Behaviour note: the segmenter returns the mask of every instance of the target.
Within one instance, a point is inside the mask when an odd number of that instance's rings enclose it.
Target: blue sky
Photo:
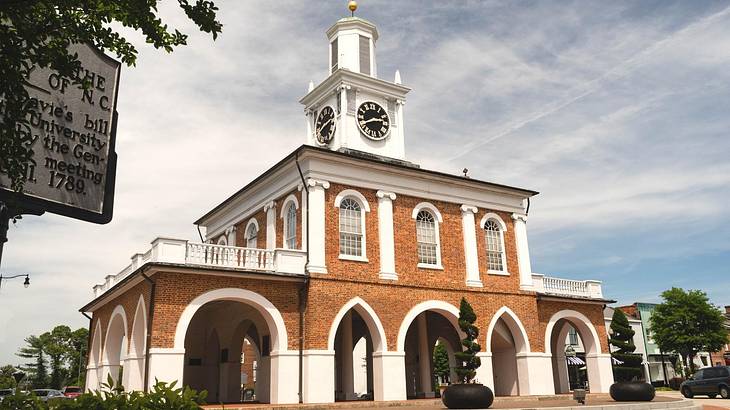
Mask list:
[[[406,156],[425,167],[458,174],[466,166],[473,177],[541,191],[532,201],[528,230],[534,272],[562,277],[603,280],[605,295],[622,303],[659,300],[658,293],[672,286],[703,289],[717,305],[730,304],[730,159],[730,29],[730,1],[594,1],[426,2],[361,0],[358,15],[377,24],[381,36],[377,45],[379,77],[390,80],[399,68],[405,85],[413,88],[405,108]],[[133,34],[129,35],[141,51],[137,67],[123,69],[119,96],[118,178],[114,221],[102,227],[52,215],[26,217],[10,230],[2,267],[3,274],[31,273],[33,285],[23,290],[21,281],[6,282],[0,293],[0,363],[18,363],[14,354],[25,336],[50,329],[54,324],[89,325],[76,310],[91,298],[91,286],[123,268],[133,253],[144,250],[157,235],[197,239],[192,221],[305,141],[304,115],[298,102],[310,80],[321,82],[327,74],[326,28],[346,14],[346,1],[323,2],[279,1],[219,2],[224,31],[217,42],[193,32],[182,14],[168,4],[161,10],[170,24],[190,33],[190,45],[169,55],[149,49]]]

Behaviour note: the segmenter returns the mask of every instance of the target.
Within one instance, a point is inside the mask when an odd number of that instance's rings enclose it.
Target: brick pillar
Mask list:
[[[431,365],[430,350],[428,344],[428,337],[426,311],[417,316],[419,359],[419,377],[421,392],[417,392],[417,396],[422,397],[434,397],[434,393],[431,388],[432,387],[431,374]]]
[[[309,196],[308,201],[309,213],[309,262],[307,268],[309,272],[322,273],[327,273],[325,258],[325,189],[329,189],[330,183],[325,181],[310,179],[307,182],[309,189]]]
[[[473,287],[482,287],[483,285],[480,279],[478,261],[478,256],[475,225],[475,214],[478,208],[468,205],[461,205],[462,216],[462,220],[464,247],[465,255],[466,277],[466,285]]]
[[[356,397],[354,391],[353,357],[352,315],[352,309],[346,313],[341,322],[342,330],[341,338],[342,354],[341,375],[342,373],[342,390],[346,400],[354,400]]]
[[[376,195],[378,199],[379,246],[380,250],[380,279],[397,280],[397,274],[395,270],[394,232],[393,227],[393,208],[392,201],[396,199],[396,194],[391,192],[377,191]]]

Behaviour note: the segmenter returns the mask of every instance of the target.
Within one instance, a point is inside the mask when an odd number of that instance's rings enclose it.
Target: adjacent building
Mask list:
[[[254,389],[257,401],[272,403],[322,403],[354,399],[395,400],[434,396],[432,352],[437,340],[445,343],[452,364],[462,336],[457,321],[462,296],[474,306],[483,349],[477,379],[501,395],[539,395],[570,391],[565,339],[572,328],[582,339],[587,383],[592,392],[608,392],[613,379],[603,308],[606,301],[599,281],[563,279],[532,273],[527,234],[529,204],[537,206],[536,191],[421,168],[406,157],[405,102],[409,91],[396,71],[392,82],[379,78],[376,60],[377,28],[371,23],[355,16],[339,20],[326,32],[329,76],[301,99],[305,117],[304,144],[194,222],[206,233],[202,243],[159,237],[147,251],[133,255],[131,264],[94,287],[94,298],[80,310],[91,315],[87,389],[96,389],[110,374],[130,390],[147,389],[155,380],[174,381],[208,391],[211,402],[241,401],[242,368],[255,361]],[[356,378],[355,366],[366,368]]]

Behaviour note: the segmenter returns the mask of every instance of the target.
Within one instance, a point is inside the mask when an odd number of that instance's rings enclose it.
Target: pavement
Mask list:
[[[730,399],[722,399],[718,397],[714,399],[711,399],[706,396],[695,396],[693,399],[695,404],[703,406],[704,410],[721,410],[730,409]],[[668,397],[679,398],[684,397],[677,391],[673,391],[669,392],[665,391],[661,391],[657,392],[657,397],[661,396]]]

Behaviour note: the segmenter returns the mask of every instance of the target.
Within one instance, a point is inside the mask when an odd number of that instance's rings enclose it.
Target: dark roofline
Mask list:
[[[507,185],[469,178],[437,171],[419,168],[397,160],[389,161],[385,161],[372,158],[372,155],[366,156],[357,156],[324,148],[307,145],[302,145],[267,170],[242,188],[230,196],[218,205],[194,222],[197,226],[204,220],[221,209],[226,206],[235,198],[253,186],[292,159],[298,156],[301,152],[309,150],[350,159],[354,159],[393,167],[440,177],[444,177],[462,182],[467,181],[487,186],[518,191],[529,197],[539,194],[540,192]]]

